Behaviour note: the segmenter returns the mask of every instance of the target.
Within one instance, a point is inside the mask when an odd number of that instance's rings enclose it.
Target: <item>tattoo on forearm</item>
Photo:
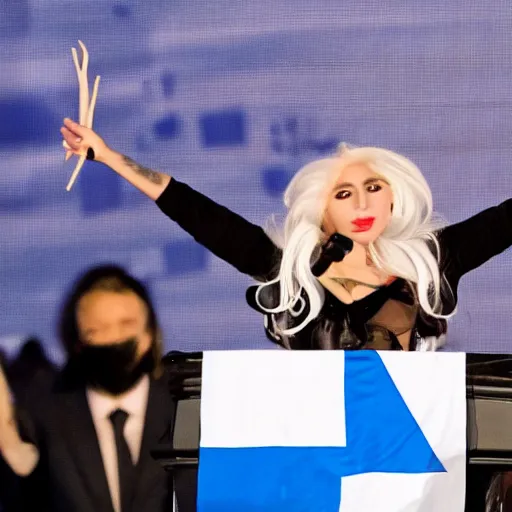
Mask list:
[[[140,165],[135,162],[135,161],[128,157],[123,155],[123,159],[126,164],[138,174],[144,177],[153,183],[158,185],[162,184],[162,177],[159,173],[148,168]]]

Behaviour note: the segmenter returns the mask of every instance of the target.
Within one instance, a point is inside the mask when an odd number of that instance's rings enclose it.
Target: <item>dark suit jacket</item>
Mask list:
[[[17,477],[0,457],[0,495],[6,511],[91,512],[114,512],[96,433],[86,397],[84,384],[76,379],[71,368],[67,367],[55,378],[46,377],[34,380],[19,417],[20,429],[25,439],[36,443],[40,453],[40,461],[32,474],[25,478]],[[133,494],[131,512],[162,512],[172,509],[172,491],[169,487],[167,475],[158,462],[151,457],[150,450],[169,443],[174,423],[175,401],[167,386],[167,373],[160,379],[151,379],[141,450],[137,468],[138,476]]]

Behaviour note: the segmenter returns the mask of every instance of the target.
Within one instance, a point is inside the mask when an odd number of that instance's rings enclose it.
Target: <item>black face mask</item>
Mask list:
[[[137,354],[137,338],[130,338],[123,342],[103,345],[96,345],[82,344],[81,349],[76,359],[78,369],[91,387],[102,390],[113,395],[119,395],[129,390],[143,375],[151,372],[155,368],[153,354],[151,349],[138,361],[136,360]]]

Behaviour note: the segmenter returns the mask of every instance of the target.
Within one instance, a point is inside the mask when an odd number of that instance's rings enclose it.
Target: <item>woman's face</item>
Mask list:
[[[355,242],[365,246],[376,240],[386,228],[390,220],[393,200],[391,187],[388,182],[370,169],[365,163],[353,163],[344,167],[328,196],[323,225],[324,232],[329,236],[335,232],[339,233],[350,238]]]

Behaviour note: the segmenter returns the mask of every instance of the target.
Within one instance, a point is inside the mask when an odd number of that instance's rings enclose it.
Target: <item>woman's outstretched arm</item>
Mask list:
[[[480,266],[493,257],[508,249],[512,244],[512,199],[508,199],[502,203],[478,213],[468,219],[443,229],[439,235],[439,239],[441,247],[441,261],[444,273],[453,289],[457,286],[459,280],[463,275]]]
[[[282,253],[274,244],[261,227],[251,223],[242,217],[166,174],[155,171],[138,164],[128,157],[108,147],[104,140],[92,130],[67,119],[60,130],[66,142],[73,152],[78,155],[85,155],[91,147],[93,151],[93,159],[108,166],[153,200],[163,212],[210,251],[242,272],[261,280],[266,280],[275,276]]]
[[[102,138],[91,129],[84,127],[69,119],[65,119],[61,132],[66,142],[75,155],[80,155],[87,154],[88,149],[92,149],[94,153],[93,159],[108,166],[146,195],[155,201],[162,193],[170,182],[171,178],[169,175],[152,170],[138,164],[130,158],[114,150],[108,146]]]

